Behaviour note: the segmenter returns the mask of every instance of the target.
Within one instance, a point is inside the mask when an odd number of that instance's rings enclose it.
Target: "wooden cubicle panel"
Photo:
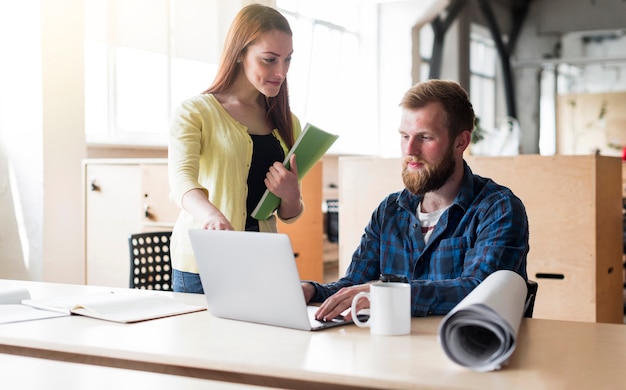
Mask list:
[[[305,207],[305,212],[295,223],[287,224],[278,221],[278,228],[279,232],[288,234],[290,238],[294,251],[297,255],[296,260],[300,277],[302,280],[314,280],[320,282],[324,282],[323,245],[323,223],[322,200],[322,162],[318,162],[306,175],[302,181],[302,196]]]
[[[533,316],[539,318],[597,322],[623,323],[622,302],[622,238],[621,163],[618,158],[597,156],[554,156],[522,155],[510,157],[489,157],[467,156],[466,159],[475,173],[491,178],[513,190],[526,205],[530,228],[530,251],[528,257],[528,275],[540,284]],[[339,159],[339,234],[340,272],[344,272],[371,213],[385,195],[403,187],[400,175],[401,163],[399,158],[388,159],[364,157],[348,157]]]
[[[339,205],[338,221],[339,229],[338,260],[339,277],[343,276],[351,260],[352,255],[359,243],[365,227],[369,221],[372,213],[385,196],[404,187],[401,176],[401,158],[353,157],[339,157],[338,170]]]
[[[622,278],[619,272],[622,254],[621,162],[619,158],[590,155],[584,156],[551,156],[524,155],[512,157],[469,157],[468,161],[476,173],[492,178],[513,190],[523,201],[526,207],[530,225],[530,250],[528,258],[528,274],[539,282],[539,288],[534,314],[537,318],[562,319],[596,322],[623,323],[622,292]]]

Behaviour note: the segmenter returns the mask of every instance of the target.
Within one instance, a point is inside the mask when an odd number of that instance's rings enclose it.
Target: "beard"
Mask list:
[[[418,170],[409,170],[407,167],[409,162],[418,161],[420,160],[414,156],[407,156],[403,161],[402,179],[406,188],[412,193],[416,195],[423,195],[429,192],[434,191],[442,187],[452,175],[456,166],[456,162],[453,153],[453,148],[452,143],[442,158],[432,164],[424,161],[419,161],[424,164],[422,168]]]

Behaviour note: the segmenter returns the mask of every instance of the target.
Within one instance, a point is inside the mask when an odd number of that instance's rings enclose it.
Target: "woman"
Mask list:
[[[182,210],[174,226],[170,248],[173,267],[173,291],[199,293],[203,291],[188,234],[190,228],[276,232],[276,218],[273,214],[268,220],[257,221],[250,215],[266,188],[282,199],[275,214],[286,223],[294,222],[303,211],[295,158],[290,159],[290,169],[286,169],[281,162],[301,130],[299,121],[290,111],[286,78],[293,50],[291,30],[286,18],[274,9],[257,3],[243,8],[236,16],[229,30],[217,74],[212,86],[202,93],[183,102],[176,111],[171,128],[168,154],[169,176],[172,198]]]

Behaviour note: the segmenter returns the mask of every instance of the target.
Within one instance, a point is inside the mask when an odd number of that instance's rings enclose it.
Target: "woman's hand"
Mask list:
[[[278,212],[281,218],[286,219],[292,218],[300,214],[302,208],[301,199],[301,194],[298,179],[298,171],[296,161],[296,155],[290,156],[290,168],[288,169],[280,162],[275,162],[269,169],[264,182],[269,191],[281,199],[281,203]]]
[[[201,227],[206,230],[234,230],[233,226],[230,223],[221,212],[218,212],[210,215],[205,218],[203,223]]]
[[[233,226],[220,210],[209,201],[204,191],[200,189],[193,189],[184,194],[182,202],[183,208],[197,220],[202,221],[201,229],[209,230],[234,230]]]

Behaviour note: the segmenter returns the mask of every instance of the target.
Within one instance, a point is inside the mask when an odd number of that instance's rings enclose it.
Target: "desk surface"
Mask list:
[[[22,356],[0,354],[0,364],[2,376],[2,382],[10,388],[16,388],[22,390],[58,389],[69,390],[91,390],[162,389],[185,390],[245,390],[264,389],[262,387],[233,383],[228,383],[175,375],[101,366]]]
[[[132,324],[122,324],[75,316],[0,325],[0,353],[13,354],[71,362],[266,386],[297,387],[331,384],[335,387],[386,388],[478,388],[483,389],[550,388],[623,388],[622,378],[626,356],[626,325],[530,319],[523,319],[518,336],[518,345],[508,365],[500,371],[478,373],[456,365],[445,354],[437,341],[437,330],[441,317],[413,318],[411,335],[390,337],[370,335],[368,330],[351,325],[314,332],[300,331],[216,318],[206,311]],[[21,286],[28,288],[33,298],[51,297],[110,290],[97,287],[0,280],[0,288]],[[194,304],[204,304],[204,296],[171,293],[178,300]]]

